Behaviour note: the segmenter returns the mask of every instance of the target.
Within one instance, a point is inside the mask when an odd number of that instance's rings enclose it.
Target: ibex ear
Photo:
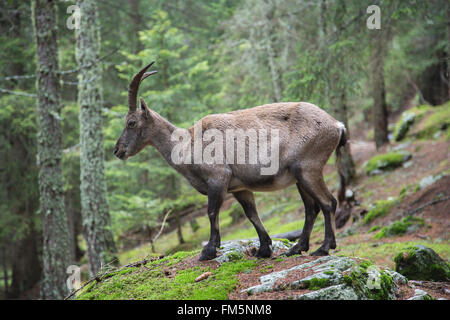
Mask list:
[[[140,105],[141,109],[143,112],[144,117],[148,119],[150,119],[151,115],[150,109],[148,107],[146,103],[142,97],[140,97]]]

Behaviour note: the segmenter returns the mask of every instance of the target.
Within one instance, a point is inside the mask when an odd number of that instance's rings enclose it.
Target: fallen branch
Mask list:
[[[299,239],[302,233],[302,229],[294,231],[293,231],[280,234],[275,235],[270,238],[275,238],[288,239],[289,241],[293,241]]]
[[[450,196],[446,196],[429,202],[411,211],[406,211],[404,212],[404,216],[411,215],[413,215],[422,210],[426,207],[445,201],[450,200]]]
[[[173,210],[169,210],[164,217],[163,221],[161,225],[161,227],[159,231],[155,237],[151,240],[152,243],[158,239],[162,232],[164,228],[165,224],[165,222],[168,216],[171,212]]]
[[[79,288],[70,293],[67,297],[64,298],[64,300],[68,300],[85,287],[94,281],[101,282],[103,276],[104,276],[111,273],[119,272],[127,268],[134,267],[134,268],[138,267],[143,266],[148,263],[154,261],[164,258],[164,255],[161,255],[156,258],[152,258],[148,259],[146,258],[140,261],[125,265],[119,269],[115,270],[111,272],[98,275],[97,275],[90,279],[86,282]]]

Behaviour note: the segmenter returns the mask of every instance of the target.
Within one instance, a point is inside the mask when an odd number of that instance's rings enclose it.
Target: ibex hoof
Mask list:
[[[287,257],[299,254],[301,254],[301,251],[293,249],[292,247],[290,250],[280,255],[283,256],[287,256]]]
[[[215,248],[211,248],[205,247],[202,252],[198,260],[200,261],[204,261],[211,260],[215,258],[216,258],[216,250]]]
[[[272,252],[270,248],[260,248],[255,255],[255,257],[260,258],[270,258],[272,254]]]
[[[328,256],[329,254],[328,250],[322,249],[324,248],[319,248],[319,249],[315,251],[312,254],[311,252],[311,256]]]

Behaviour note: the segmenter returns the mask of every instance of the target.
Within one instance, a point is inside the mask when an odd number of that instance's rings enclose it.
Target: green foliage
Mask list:
[[[386,200],[381,200],[377,201],[373,208],[364,216],[364,221],[363,219],[364,224],[367,224],[371,222],[376,218],[386,216],[393,207],[397,202],[397,200],[395,199],[390,199]]]

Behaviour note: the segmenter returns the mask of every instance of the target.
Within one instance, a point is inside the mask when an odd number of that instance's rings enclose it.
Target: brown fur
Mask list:
[[[141,97],[141,108],[130,108],[126,121],[126,126],[116,145],[114,152],[120,159],[124,160],[138,152],[148,145],[154,146],[162,155],[169,164],[185,177],[195,189],[208,196],[209,207],[208,212],[211,224],[211,235],[209,243],[202,252],[201,260],[214,258],[216,254],[216,247],[220,246],[218,215],[219,210],[226,193],[232,193],[241,204],[247,216],[257,230],[261,244],[257,255],[261,257],[271,256],[271,240],[258,217],[253,197],[253,191],[271,191],[281,189],[296,183],[305,205],[306,213],[305,227],[299,242],[290,250],[289,255],[309,250],[309,237],[318,211],[322,209],[325,219],[325,237],[324,244],[314,254],[320,255],[327,254],[329,249],[335,248],[334,227],[334,214],[336,207],[336,201],[325,185],[322,173],[324,166],[340,142],[345,141],[345,129],[343,125],[317,106],[304,102],[289,102],[268,104],[248,109],[206,116],[189,129],[193,145],[194,135],[194,127],[201,126],[203,132],[209,129],[216,129],[223,132],[224,138],[226,129],[279,129],[279,165],[278,172],[270,176],[260,174],[261,164],[235,164],[174,164],[171,158],[171,151],[176,143],[171,140],[171,134],[177,128],[154,111],[150,110]],[[204,148],[210,142],[203,142]]]

